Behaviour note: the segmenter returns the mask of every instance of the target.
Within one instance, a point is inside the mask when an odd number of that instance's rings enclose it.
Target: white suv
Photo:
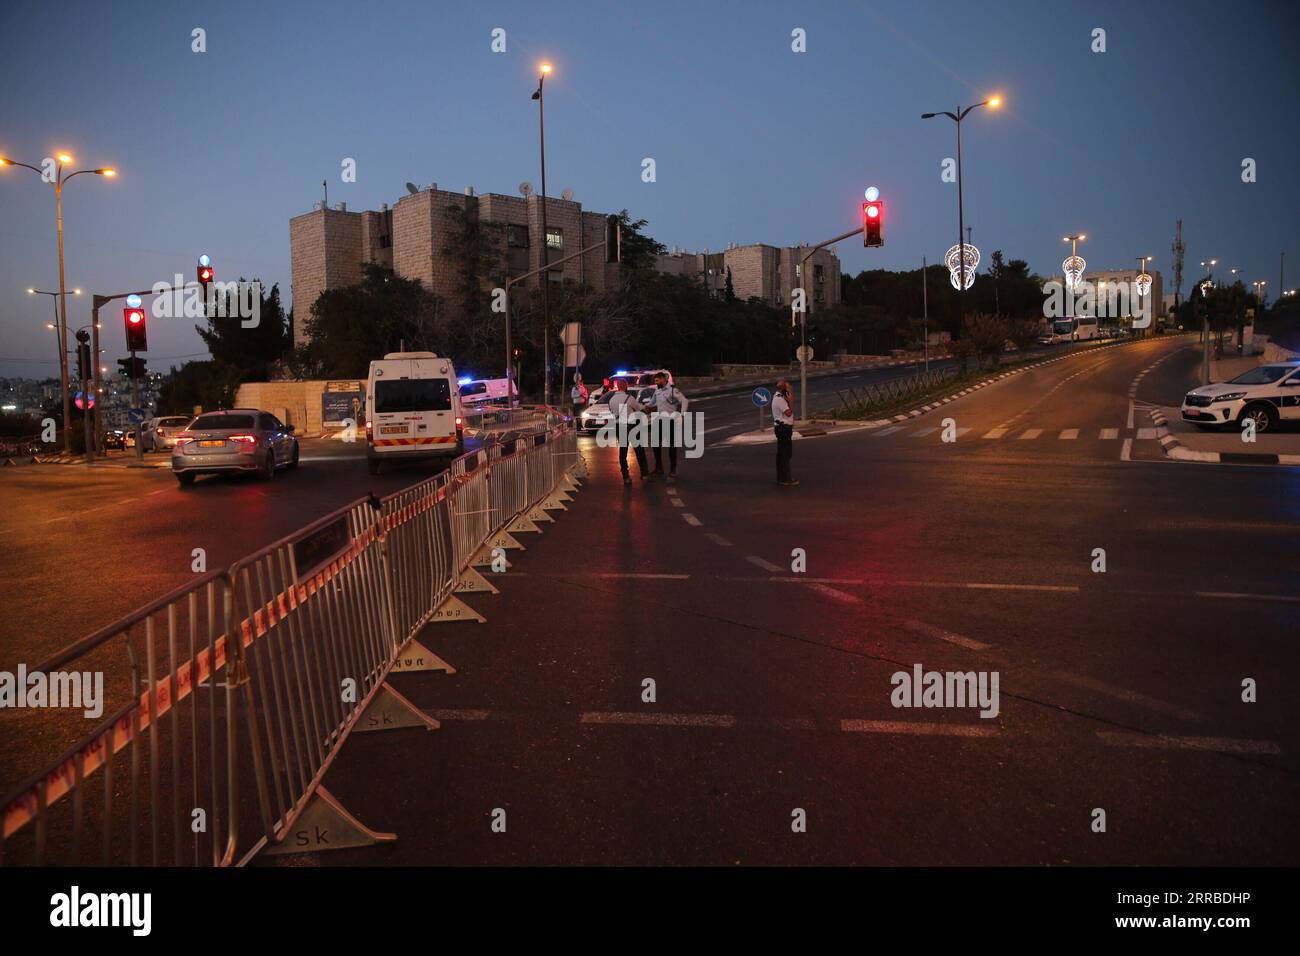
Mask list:
[[[1262,433],[1278,425],[1279,421],[1300,421],[1300,360],[1270,363],[1256,367],[1227,382],[1203,386],[1188,392],[1182,405],[1182,419],[1206,427],[1228,424],[1252,418],[1257,432]]]

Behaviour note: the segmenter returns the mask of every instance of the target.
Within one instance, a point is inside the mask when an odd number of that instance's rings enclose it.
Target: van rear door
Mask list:
[[[372,441],[376,451],[410,451],[422,446],[432,448],[456,443],[456,404],[453,396],[454,380],[451,374],[439,373],[439,366],[448,366],[446,359],[394,359],[377,363],[374,377]]]

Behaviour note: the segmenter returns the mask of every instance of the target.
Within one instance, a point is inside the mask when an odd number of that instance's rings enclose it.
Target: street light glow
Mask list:
[[[113,177],[117,175],[117,171],[111,167],[107,167],[95,171],[97,174],[109,177]]]
[[[987,102],[988,106],[992,108],[998,108],[1001,104],[1001,98],[996,96],[991,98]]]
[[[65,152],[60,152],[56,157],[61,164],[71,164],[73,161],[73,157]]]
[[[552,73],[552,65],[549,63],[543,63],[540,67],[542,74],[546,75]]]

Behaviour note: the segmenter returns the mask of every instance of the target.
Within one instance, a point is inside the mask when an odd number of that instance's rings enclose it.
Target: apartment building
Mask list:
[[[677,250],[659,256],[656,267],[662,272],[697,278],[715,295],[725,294],[727,272],[731,272],[732,286],[737,299],[757,298],[774,307],[790,305],[793,290],[800,287],[800,262],[808,250],[806,246],[779,247],[763,244],[729,245],[721,253],[693,253]],[[838,304],[841,299],[840,279],[841,271],[838,257],[830,249],[819,249],[809,257],[806,266],[808,273],[804,287],[810,312]]]
[[[530,190],[520,197],[493,193],[475,195],[473,188],[458,192],[439,189],[436,183],[422,189],[412,188],[390,208],[384,203],[378,211],[348,212],[345,203],[331,209],[320,203],[310,212],[290,219],[290,237],[295,346],[304,344],[311,305],[323,291],[358,283],[364,264],[375,263],[389,267],[402,277],[420,280],[432,293],[453,300],[463,260],[452,246],[462,216],[468,222],[496,223],[503,228],[499,263],[488,271],[514,278],[542,267],[542,198]],[[551,262],[603,241],[607,214],[585,211],[567,189],[561,198],[546,198],[546,238]],[[603,291],[618,281],[618,265],[606,263],[603,248],[580,256],[547,272],[551,281],[573,280]],[[525,284],[536,288],[539,276]]]

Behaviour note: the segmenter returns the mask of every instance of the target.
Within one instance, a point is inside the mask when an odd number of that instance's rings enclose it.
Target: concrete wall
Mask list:
[[[322,394],[327,382],[322,381],[302,381],[246,383],[239,387],[235,401],[235,407],[255,408],[273,413],[287,424],[293,424],[299,435],[312,436],[319,435],[322,430]]]

